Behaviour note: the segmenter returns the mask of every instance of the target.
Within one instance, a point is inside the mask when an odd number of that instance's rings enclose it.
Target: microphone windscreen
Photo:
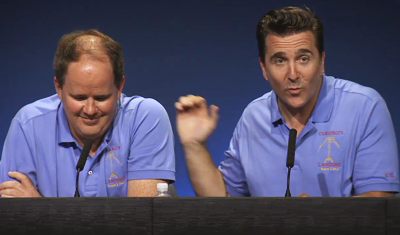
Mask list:
[[[81,171],[81,169],[82,171],[86,162],[87,158],[89,155],[90,150],[93,143],[93,140],[89,139],[87,139],[84,144],[84,146],[81,153],[80,157],[76,166],[76,169]]]
[[[295,129],[291,129],[289,133],[288,149],[287,156],[287,161],[286,166],[289,167],[293,167],[294,165],[295,150],[296,146],[297,130]]]

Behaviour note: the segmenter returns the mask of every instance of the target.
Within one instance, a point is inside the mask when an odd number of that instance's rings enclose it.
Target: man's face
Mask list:
[[[121,94],[124,82],[124,77],[119,90],[114,83],[113,69],[109,61],[105,61],[95,60],[84,54],[78,62],[73,62],[69,64],[62,89],[55,78],[54,79],[56,89],[59,97],[63,103],[65,112],[67,117],[70,130],[73,136],[77,139],[80,144],[83,144],[86,139],[91,139],[95,141],[101,140],[109,127],[114,117],[117,106],[117,102]]]
[[[320,58],[312,31],[307,31],[283,37],[275,35],[268,35],[266,38],[266,51],[264,64],[260,59],[260,64],[265,78],[270,82],[272,88],[278,97],[278,102],[289,110],[300,110],[310,106],[314,106],[317,99],[322,80],[322,75],[324,71],[324,63],[325,53],[323,52]]]

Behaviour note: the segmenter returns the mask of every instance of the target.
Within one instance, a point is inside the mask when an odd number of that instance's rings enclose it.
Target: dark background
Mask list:
[[[168,111],[175,134],[177,191],[182,196],[194,196],[188,177],[182,150],[175,129],[175,116],[174,103],[181,95],[192,94],[202,95],[210,102],[220,107],[220,117],[218,127],[209,140],[209,149],[216,164],[222,160],[235,126],[243,110],[249,102],[272,89],[264,79],[258,64],[255,30],[257,22],[261,16],[270,10],[288,5],[307,6],[321,18],[325,28],[326,74],[360,83],[374,88],[384,97],[390,110],[397,135],[400,130],[400,113],[398,106],[400,96],[398,92],[400,46],[398,37],[400,28],[400,0],[382,1],[334,1],[330,0],[278,1],[267,0],[231,1],[203,0],[161,1],[44,1],[37,3],[30,1],[0,1],[0,118],[0,149],[4,141],[12,118],[21,107],[38,99],[54,94],[52,62],[59,38],[64,34],[76,29],[97,28],[121,43],[124,51],[126,81],[124,91],[127,95],[139,95],[157,99]]]

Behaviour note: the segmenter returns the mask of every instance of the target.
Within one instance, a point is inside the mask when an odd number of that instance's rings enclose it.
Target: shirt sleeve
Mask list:
[[[173,134],[168,114],[162,105],[153,99],[144,99],[139,105],[133,117],[133,124],[131,132],[131,139],[130,154],[128,158],[128,179],[162,179],[175,181],[175,164],[174,143]]]
[[[364,120],[360,123],[363,131],[360,143],[358,147],[353,172],[353,180],[355,192],[356,195],[371,191],[388,191],[399,192],[399,181],[398,177],[399,169],[399,164],[396,138],[392,122],[389,111],[383,98],[379,97],[374,99],[369,109],[366,109],[364,116]]]
[[[35,161],[34,161],[31,149],[29,145],[29,137],[21,124],[19,120],[14,118],[11,123],[9,130],[4,143],[0,165],[0,183],[5,181],[12,180],[17,180],[8,176],[8,171],[17,171],[25,174],[29,177],[33,184],[33,185],[37,186],[36,179]]]
[[[226,158],[220,163],[219,170],[221,171],[223,178],[225,182],[227,192],[232,196],[250,196],[249,192],[246,178],[245,173],[240,160],[239,141],[240,137],[239,136],[239,131],[241,122],[240,120],[235,130],[233,136],[230,142],[229,149],[225,153]]]

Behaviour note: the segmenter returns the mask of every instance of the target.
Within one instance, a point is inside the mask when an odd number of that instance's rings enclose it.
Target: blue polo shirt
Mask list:
[[[314,109],[306,125],[297,138],[295,162],[291,172],[290,188],[292,195],[296,196],[300,193],[307,193],[311,196],[349,196],[370,191],[399,191],[399,165],[396,138],[390,114],[383,98],[373,89],[348,81],[324,75],[321,89]],[[286,162],[289,128],[279,111],[276,94],[272,91],[250,103],[244,111],[235,129],[228,149],[225,153],[226,157],[221,163],[219,168],[226,183],[227,192],[233,196],[284,196],[286,189],[287,171]]]
[[[83,170],[80,174],[79,187],[81,196],[126,196],[128,180],[137,179],[156,179],[175,180],[175,163],[173,134],[168,115],[164,108],[155,100],[137,96],[129,97],[122,93],[114,119],[95,155],[89,156]],[[75,189],[76,165],[80,155],[82,148],[71,134],[63,106],[57,95],[54,95],[37,101],[22,108],[13,119],[4,144],[0,166],[0,182],[12,179],[7,175],[8,171],[18,171],[28,175],[31,180],[41,194],[47,197],[70,197],[74,195]]]

